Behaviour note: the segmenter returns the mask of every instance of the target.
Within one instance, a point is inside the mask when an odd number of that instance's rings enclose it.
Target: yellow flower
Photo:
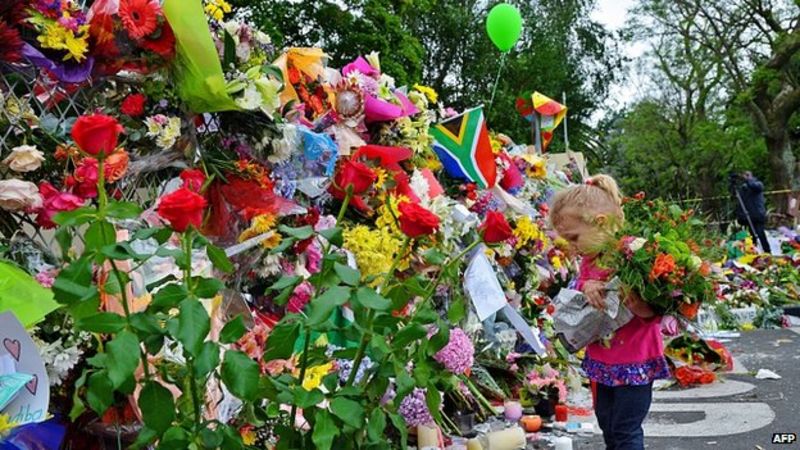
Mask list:
[[[257,436],[253,429],[249,429],[241,433],[242,442],[246,445],[250,446],[255,445]]]
[[[375,184],[375,185],[380,187],[384,185],[387,179],[388,175],[385,169],[384,169],[380,167],[375,167],[373,171],[377,177]]]
[[[231,13],[231,5],[224,0],[207,0],[205,7],[205,12],[214,20],[218,22],[222,21],[225,14]]]
[[[532,178],[541,179],[547,177],[546,162],[543,158],[535,155],[527,154],[521,157],[531,166],[527,168],[527,175]]]
[[[398,210],[398,206],[400,203],[410,201],[406,196],[385,195],[383,204],[377,209],[378,217],[376,220],[376,226],[380,228],[386,228],[394,235],[399,236],[401,232],[396,222],[395,218],[399,215]]]
[[[433,88],[426,86],[415,84],[414,89],[424,94],[428,99],[432,103],[437,103],[438,99],[438,94]]]
[[[43,30],[37,38],[42,47],[57,50],[62,50],[67,52],[63,59],[65,61],[70,59],[74,59],[79,62],[86,58],[85,54],[88,50],[88,32],[89,26],[85,25],[79,28],[78,36],[71,30],[62,27],[56,22],[50,22],[45,25]]]
[[[544,235],[538,226],[528,216],[524,216],[516,221],[516,226],[514,230],[514,234],[517,239],[516,248],[519,249],[524,247],[534,241],[544,239]]]
[[[315,389],[321,385],[324,376],[331,372],[333,366],[332,362],[327,364],[311,367],[306,370],[305,376],[301,386],[308,391]]]
[[[501,151],[503,147],[502,142],[493,135],[490,135],[490,141],[493,153],[498,155]]]
[[[554,256],[551,260],[552,265],[554,269],[559,270],[563,267],[563,265],[560,257],[558,256]]]
[[[745,322],[747,323],[743,323],[740,327],[742,331],[752,331],[756,328],[755,327],[751,322]]]
[[[387,227],[372,229],[364,225],[359,225],[343,231],[344,247],[351,251],[356,259],[357,265],[364,279],[372,277],[376,277],[372,284],[377,285],[382,282],[381,275],[388,273],[394,258],[401,249],[402,240]]]
[[[250,227],[242,232],[239,237],[239,242],[242,242],[272,230],[275,226],[276,222],[276,217],[270,214],[260,214],[253,219]],[[275,231],[272,236],[262,241],[261,245],[267,249],[271,249],[277,247],[280,243],[282,239],[281,235]]]
[[[11,421],[8,414],[0,414],[0,437],[4,436],[14,428],[16,427],[16,423]]]

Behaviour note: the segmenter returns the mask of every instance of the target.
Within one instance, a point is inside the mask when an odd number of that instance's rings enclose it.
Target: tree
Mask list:
[[[658,29],[669,35],[683,37],[719,65],[730,100],[746,108],[768,151],[768,162],[774,187],[787,189],[796,183],[796,155],[792,148],[790,124],[800,108],[800,7],[788,0],[738,0],[734,1],[682,0],[673,2],[664,0],[642,0],[640,11],[652,19]]]
[[[398,85],[418,83],[433,86],[447,105],[459,110],[483,104],[488,107],[502,55],[490,42],[485,32],[485,19],[489,10],[498,1],[472,0],[320,0],[312,2],[293,2],[286,0],[237,0],[235,4],[253,16],[255,22],[271,34],[279,46],[320,46],[333,57],[332,65],[338,67],[359,55],[372,51],[380,51],[383,71],[397,79]],[[507,133],[518,142],[530,142],[530,127],[513,109],[518,96],[537,90],[558,99],[563,91],[568,97],[571,142],[579,149],[586,148],[594,133],[588,119],[603,103],[610,84],[620,74],[620,57],[610,34],[601,26],[588,19],[595,0],[544,0],[533,2],[511,1],[520,8],[525,24],[520,42],[507,56],[493,106],[488,112],[488,123],[492,129]],[[555,142],[554,149],[564,146]]]

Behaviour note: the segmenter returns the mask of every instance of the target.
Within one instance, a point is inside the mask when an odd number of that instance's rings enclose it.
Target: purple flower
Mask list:
[[[427,406],[426,399],[426,389],[419,388],[415,388],[412,393],[406,396],[401,403],[398,410],[408,426],[412,427],[431,424],[434,420]]]
[[[449,371],[455,374],[462,374],[472,366],[474,361],[474,347],[470,339],[462,329],[455,328],[450,331],[449,342],[440,350],[434,355],[434,359],[445,367]]]

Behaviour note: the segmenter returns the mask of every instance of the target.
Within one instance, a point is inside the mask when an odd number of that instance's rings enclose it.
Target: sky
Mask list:
[[[593,122],[599,121],[604,116],[608,109],[617,109],[631,103],[638,95],[640,82],[634,69],[636,67],[637,59],[643,55],[647,48],[647,43],[643,42],[632,44],[624,44],[621,49],[625,55],[632,60],[626,69],[626,78],[611,86],[609,98],[606,102],[607,110],[599,110],[592,117]],[[635,5],[636,0],[598,0],[596,10],[591,14],[592,19],[604,25],[609,29],[615,31],[625,26],[628,15],[628,9]]]

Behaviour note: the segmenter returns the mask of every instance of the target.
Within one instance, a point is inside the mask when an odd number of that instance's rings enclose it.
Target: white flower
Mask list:
[[[262,98],[256,86],[250,83],[245,89],[242,95],[236,99],[236,104],[240,107],[245,110],[252,111],[257,109],[261,106],[262,102]]]
[[[647,241],[647,239],[643,238],[635,238],[629,245],[629,247],[632,252],[635,252],[639,250],[644,246]]]
[[[23,210],[27,208],[36,208],[42,206],[42,200],[37,186],[30,182],[17,179],[9,179],[7,180],[0,180],[0,208],[9,211],[16,211]]]
[[[262,45],[266,45],[271,44],[271,39],[269,35],[257,29],[254,33],[254,38],[257,43]]]
[[[2,162],[15,172],[31,172],[37,170],[45,160],[44,154],[34,146],[26,145],[22,145],[12,149],[11,154]]]
[[[170,149],[175,143],[180,135],[181,120],[177,117],[168,117],[160,114],[154,116],[148,117],[145,121],[148,130],[146,134],[148,137],[155,138],[157,145],[164,150]]]
[[[366,55],[365,58],[370,65],[375,69],[379,71],[381,70],[379,54],[379,52],[372,51],[372,52]]]
[[[281,139],[276,139],[271,142],[274,150],[273,154],[268,157],[269,162],[276,164],[288,160],[300,147],[299,133],[297,131],[297,127],[293,125],[286,125],[283,129],[283,135]]]
[[[279,93],[282,86],[282,83],[274,79],[265,76],[256,80],[255,84],[262,97],[262,103],[261,108],[265,113],[269,115],[281,106],[280,101]]]
[[[429,189],[430,189],[428,181],[422,174],[419,170],[415,170],[412,176],[410,181],[410,185],[412,190],[417,196],[420,200],[422,204],[427,206],[430,202],[429,193]]]

